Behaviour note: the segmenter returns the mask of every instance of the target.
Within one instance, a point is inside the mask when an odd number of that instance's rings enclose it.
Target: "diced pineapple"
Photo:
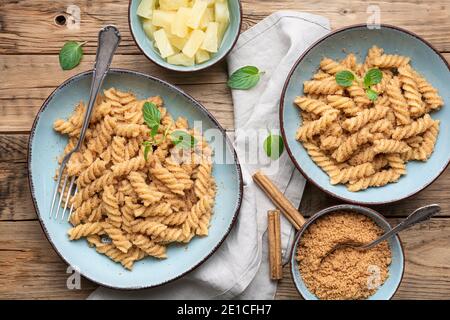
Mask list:
[[[227,21],[226,23],[222,22],[220,22],[218,28],[218,46],[219,48],[222,42],[229,23]]]
[[[205,37],[205,33],[203,31],[199,30],[193,30],[191,34],[182,51],[185,55],[191,58],[192,58],[196,55],[195,54],[202,44]]]
[[[139,5],[136,12],[138,16],[148,19],[151,19],[152,17],[152,13],[155,6],[156,0],[142,0]]]
[[[201,18],[206,10],[207,6],[207,4],[206,0],[196,0],[192,8],[190,17],[189,18],[187,24],[187,26],[193,29],[197,29],[199,27]]]
[[[176,36],[181,37],[186,37],[188,33],[187,20],[189,19],[191,10],[190,8],[180,7],[182,8],[179,8],[171,25],[171,33]]]
[[[160,29],[156,31],[153,33],[156,44],[156,45],[162,57],[165,58],[174,54],[175,52],[170,42],[164,29]]]
[[[214,5],[215,11],[215,21],[218,22],[224,22],[228,23],[229,21],[229,15],[228,4],[225,0],[225,2],[221,2],[217,1]]]
[[[172,23],[174,21],[176,13],[171,11],[158,10],[154,10],[152,19],[154,26],[161,27],[165,29],[166,29],[166,31],[170,32]]]
[[[207,6],[209,7],[213,7],[216,0],[206,0],[207,2]]]
[[[217,52],[218,48],[218,25],[220,25],[216,22],[209,22],[208,25],[203,43],[201,47],[201,49],[203,49],[210,52]]]
[[[173,36],[173,35],[169,37],[169,41],[171,42],[172,46],[180,50],[182,50],[184,47],[188,39],[188,37],[181,38],[176,36]]]
[[[152,20],[150,19],[145,19],[144,17],[143,22],[143,29],[147,36],[152,40],[154,39],[153,35],[156,30],[156,28],[153,24]]]
[[[192,57],[188,57],[184,54],[183,53],[179,53],[168,57],[167,60],[168,63],[176,65],[191,66],[193,66],[195,63],[195,59]]]
[[[210,55],[207,51],[200,49],[199,49],[195,55],[195,59],[196,63],[202,63],[210,59]]]
[[[213,22],[214,20],[214,9],[212,8],[207,8],[200,21],[199,29],[205,29],[207,26],[209,22]]]
[[[189,3],[189,0],[159,0],[160,9],[165,10],[177,10],[181,7],[188,7]]]

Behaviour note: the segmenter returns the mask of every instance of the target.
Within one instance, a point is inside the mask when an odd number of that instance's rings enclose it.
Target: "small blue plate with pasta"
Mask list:
[[[138,72],[111,68],[103,84],[103,89],[115,88],[115,96],[106,96],[109,100],[105,114],[101,115],[94,110],[93,117],[97,117],[98,125],[90,125],[91,131],[87,134],[84,161],[97,166],[90,174],[77,173],[79,186],[83,191],[92,187],[94,191],[81,199],[81,205],[90,203],[98,209],[88,209],[89,214],[80,216],[81,222],[70,221],[77,226],[92,224],[88,227],[80,228],[70,234],[76,241],[70,241],[68,231],[73,226],[66,220],[50,218],[51,201],[55,185],[54,178],[59,159],[69,141],[68,137],[60,134],[54,130],[55,119],[68,119],[78,104],[88,98],[93,71],[84,72],[74,76],[63,83],[48,97],[37,114],[31,130],[28,162],[30,187],[34,205],[42,227],[49,241],[62,259],[85,277],[104,286],[119,289],[141,289],[162,285],[181,277],[203,263],[217,250],[232,228],[239,212],[243,189],[241,170],[236,154],[223,129],[217,121],[201,104],[179,89],[159,79]],[[136,150],[132,152],[135,134],[124,123],[133,118],[139,120],[140,114],[135,114],[127,106],[132,105],[119,96],[131,91],[138,101],[157,96],[161,97],[164,107],[158,115],[163,121],[169,121],[171,117],[163,116],[164,108],[173,118],[166,130],[156,132],[154,146],[150,148],[148,161],[138,170],[139,162],[143,161],[144,146],[143,141],[138,141]],[[205,168],[195,165],[182,167],[186,162],[168,162],[169,156],[162,145],[170,131],[170,141],[182,141],[172,135],[172,127],[181,128],[179,132],[195,132],[187,130],[186,119],[191,127],[202,130],[204,140],[194,139],[186,148],[206,148],[203,141],[208,142],[210,150],[208,159],[212,159],[212,168],[205,162]],[[59,131],[77,133],[65,125],[79,125],[77,121],[62,122],[57,125]],[[104,185],[92,186],[108,173],[116,177],[112,180],[106,177]],[[148,107],[154,120],[158,103],[154,101]],[[168,210],[181,222],[157,214]],[[125,141],[130,141],[128,150],[114,147]],[[138,158],[129,169],[119,165]],[[113,138],[107,138],[108,132],[114,124],[115,129]],[[141,119],[138,130],[149,130]],[[201,176],[207,176],[210,182],[202,184]],[[191,213],[196,204],[197,221]],[[133,108],[142,112],[142,105],[136,104]],[[87,150],[105,149],[101,154]],[[119,131],[114,119],[124,126]],[[128,203],[131,209],[126,212],[123,208]],[[97,160],[88,159],[93,153]],[[185,197],[186,201],[181,201],[177,196]],[[76,240],[81,235],[88,236],[87,241],[85,237]],[[128,181],[131,189],[126,192]],[[162,153],[155,154],[159,147]],[[113,215],[118,212],[119,220]],[[172,182],[166,180],[171,175]],[[199,226],[207,226],[201,231]],[[158,206],[164,200],[164,206]],[[199,137],[196,132],[192,137]]]
[[[308,180],[330,195],[350,203],[372,205],[389,203],[401,200],[416,194],[428,186],[444,172],[450,161],[450,145],[446,141],[450,128],[450,92],[446,87],[450,80],[450,66],[442,55],[425,40],[406,30],[391,25],[382,25],[371,30],[365,24],[351,26],[337,30],[320,39],[301,55],[288,75],[280,99],[280,125],[285,146],[294,164]]]

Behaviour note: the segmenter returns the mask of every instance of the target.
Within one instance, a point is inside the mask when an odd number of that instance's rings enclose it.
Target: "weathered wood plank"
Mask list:
[[[55,17],[66,12],[69,5],[74,5],[73,1],[56,1],[34,0],[17,1],[13,0],[3,0],[0,15],[0,53],[14,54],[45,53],[57,53],[65,40],[73,40],[88,41],[85,52],[90,53],[95,52],[98,29],[107,24],[116,24],[122,32],[122,41],[119,53],[139,53],[129,31],[127,13],[128,1],[118,0],[80,0],[75,3],[80,9],[81,24],[78,30],[69,29],[65,26],[59,26],[54,21]],[[445,0],[431,0],[422,2],[394,0],[388,1],[376,1],[380,11],[381,22],[401,26],[419,34],[436,45],[440,51],[450,51],[450,40],[447,33],[450,28],[450,3]],[[294,10],[323,15],[331,20],[333,28],[337,28],[356,23],[365,23],[372,14],[368,2],[363,0],[309,1],[286,0],[280,1],[265,1],[243,0],[243,31],[273,12],[280,10]]]
[[[0,271],[0,281],[2,284],[0,287],[0,297],[3,299],[83,299],[97,286],[83,278],[81,282],[81,290],[71,290],[67,289],[67,279],[71,275],[67,273],[67,265],[61,260],[47,240],[38,222],[36,221],[25,221],[21,222],[0,222]]]
[[[94,59],[92,55],[85,56],[82,63],[76,69],[69,71],[64,71],[60,68],[57,56],[33,55],[0,55],[0,115],[0,132],[11,131],[29,131],[35,116],[42,103],[53,90],[65,80],[78,73],[92,68]],[[222,63],[203,71],[188,74],[166,71],[152,63],[143,56],[129,55],[116,55],[111,66],[140,71],[160,78],[176,85],[202,103],[218,120],[227,129],[233,128],[233,111],[230,91],[226,84],[226,64]]]
[[[7,299],[12,298],[18,299],[25,298],[39,299],[84,298],[97,286],[86,280],[82,281],[81,290],[68,290],[66,286],[67,276],[67,266],[55,253],[45,237],[37,221],[25,221],[21,222],[0,222],[0,277],[0,297]],[[395,298],[400,299],[442,299],[450,296],[450,253],[448,249],[450,242],[448,235],[450,231],[450,219],[434,218],[431,222],[425,225],[415,227],[402,233],[401,237],[406,251],[406,268],[403,282]],[[288,267],[284,267],[284,279],[279,283],[277,299],[298,298],[289,274]],[[390,219],[391,223],[397,223],[399,219]]]
[[[448,250],[450,243],[450,239],[448,235],[450,231],[450,219],[433,218],[430,222],[425,224],[416,226],[401,233],[401,239],[404,246],[406,261],[405,272],[402,284],[393,299],[447,299],[450,295],[450,251]],[[276,297],[278,299],[295,299],[300,298],[292,281],[289,266],[285,266],[283,274],[284,278],[279,284]],[[389,219],[391,224],[396,224],[401,220],[397,219]]]
[[[28,137],[30,136],[27,134],[0,134],[0,162],[25,162],[27,157]]]

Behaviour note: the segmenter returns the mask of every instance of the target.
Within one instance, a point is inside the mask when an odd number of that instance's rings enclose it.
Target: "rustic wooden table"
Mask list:
[[[233,130],[233,112],[230,92],[225,83],[227,78],[225,62],[204,71],[191,74],[182,74],[166,71],[149,62],[138,50],[130,34],[127,19],[128,1],[124,0],[22,0],[1,0],[0,5],[0,284],[0,298],[63,299],[86,298],[98,285],[83,279],[80,290],[68,290],[66,286],[67,277],[66,266],[52,248],[43,234],[32,205],[27,179],[27,167],[26,160],[28,134],[35,115],[45,98],[64,80],[77,73],[91,68],[95,52],[97,32],[102,25],[113,23],[119,27],[124,37],[112,66],[137,70],[160,77],[182,88],[206,106],[226,129]],[[418,206],[430,203],[440,203],[443,209],[441,215],[429,223],[404,232],[401,236],[406,252],[406,269],[402,284],[395,297],[399,299],[441,299],[450,297],[450,168],[431,186],[414,197],[393,205],[377,207],[393,223]],[[433,44],[450,62],[450,0],[406,1],[391,0],[387,1],[375,1],[381,11],[381,22],[397,25],[417,33]],[[242,4],[244,16],[243,31],[271,13],[280,10],[292,9],[323,15],[331,20],[333,28],[367,21],[370,15],[367,2],[362,0],[320,0],[282,0],[272,1],[243,0]],[[66,40],[88,41],[82,64],[73,71],[62,71],[59,66],[57,53]],[[301,210],[306,216],[337,201],[308,184],[301,205]],[[276,298],[283,299],[299,299],[286,266],[283,278],[279,285]],[[68,19],[73,4],[80,8],[81,24],[79,30],[70,30],[65,24],[59,25],[55,18],[64,14]]]

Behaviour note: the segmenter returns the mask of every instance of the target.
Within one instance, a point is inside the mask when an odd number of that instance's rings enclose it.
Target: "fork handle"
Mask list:
[[[76,147],[77,151],[82,145],[91,116],[99,90],[108,71],[114,54],[122,38],[119,31],[115,26],[109,25],[100,30],[98,37],[98,43],[95,63],[93,71],[93,77],[91,85],[89,101],[80,134],[80,138]]]

